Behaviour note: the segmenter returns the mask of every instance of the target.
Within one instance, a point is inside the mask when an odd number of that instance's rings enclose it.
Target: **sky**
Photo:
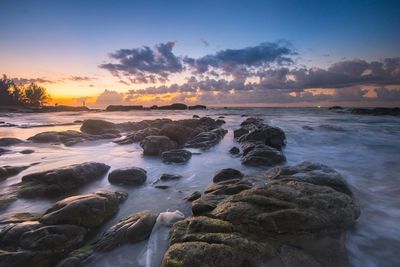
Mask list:
[[[0,0],[0,74],[5,74],[20,84],[35,82],[47,88],[52,97],[52,103],[75,105],[81,105],[84,100],[88,106],[103,107],[110,104],[141,105],[165,104],[175,102],[216,106],[326,106],[337,104],[348,106],[400,106],[400,1],[324,1],[251,1],[122,1],[80,1],[74,0],[30,1]]]

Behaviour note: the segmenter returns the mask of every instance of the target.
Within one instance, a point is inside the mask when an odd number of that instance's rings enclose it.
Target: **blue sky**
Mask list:
[[[75,1],[22,1],[0,0],[0,57],[1,61],[0,72],[17,77],[37,78],[42,77],[64,79],[70,75],[91,76],[104,76],[109,74],[97,67],[101,64],[109,62],[107,55],[121,49],[132,49],[174,41],[173,53],[178,56],[197,58],[226,49],[240,49],[259,45],[264,42],[288,41],[292,49],[297,52],[296,64],[314,67],[327,68],[335,62],[357,58],[369,61],[398,57],[400,53],[400,1]],[[118,90],[112,83],[112,74],[108,79],[98,83],[88,94],[98,92],[106,87]],[[123,87],[121,91],[127,91],[128,87]]]

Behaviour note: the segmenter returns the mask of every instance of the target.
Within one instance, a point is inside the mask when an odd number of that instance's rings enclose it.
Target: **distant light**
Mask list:
[[[317,106],[317,108],[321,108],[321,106]]]

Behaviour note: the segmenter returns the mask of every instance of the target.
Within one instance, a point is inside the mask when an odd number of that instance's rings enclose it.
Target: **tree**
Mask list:
[[[12,92],[15,87],[16,89],[16,86],[13,81],[14,80],[8,79],[6,75],[5,76],[4,74],[2,79],[0,79],[0,105],[14,105],[16,104],[13,98]]]
[[[41,106],[47,102],[51,99],[49,94],[47,93],[46,88],[40,86],[34,83],[31,83],[31,84],[26,87],[25,87],[24,91],[25,95],[25,103],[28,105],[37,106]]]

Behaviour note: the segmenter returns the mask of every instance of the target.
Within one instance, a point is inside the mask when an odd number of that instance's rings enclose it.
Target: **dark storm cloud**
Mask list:
[[[290,46],[287,42],[266,42],[252,47],[248,47],[241,49],[228,49],[219,51],[214,54],[207,55],[203,57],[196,59],[188,57],[184,57],[184,62],[195,69],[197,73],[206,73],[210,68],[221,69],[227,73],[232,74],[239,68],[241,69],[246,68],[268,66],[274,63],[280,65],[293,63],[292,56],[297,54]]]
[[[142,48],[126,49],[122,49],[110,54],[110,58],[117,62],[111,63],[104,63],[98,67],[108,70],[114,75],[120,77],[125,77],[129,78],[129,81],[135,83],[153,83],[158,81],[165,82],[170,74],[183,71],[183,66],[180,58],[174,55],[173,50],[175,42],[160,43],[153,48],[146,46]]]

